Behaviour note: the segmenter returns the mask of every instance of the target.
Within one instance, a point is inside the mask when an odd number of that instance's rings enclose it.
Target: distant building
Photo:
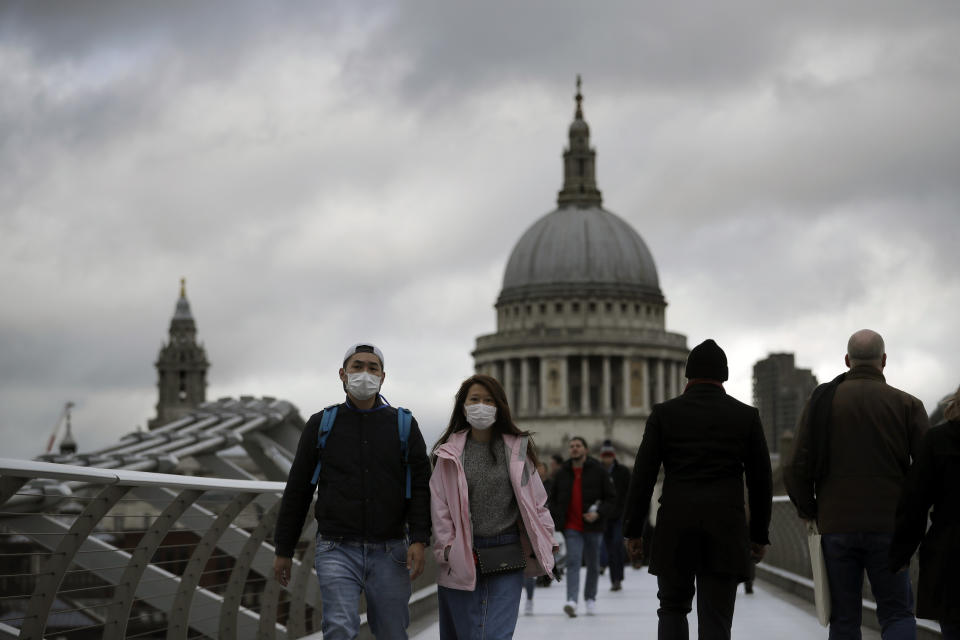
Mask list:
[[[807,399],[818,384],[816,378],[809,369],[797,369],[795,365],[795,357],[793,353],[772,353],[766,359],[756,362],[753,369],[753,391],[754,405],[758,408],[770,452],[779,452],[781,435],[786,431],[794,431]]]
[[[149,422],[149,428],[153,429],[174,420],[187,416],[206,400],[207,372],[209,365],[203,344],[197,342],[197,328],[185,293],[185,279],[181,279],[180,297],[177,301],[174,315],[170,322],[168,342],[162,346],[155,364],[158,374],[158,389],[157,416]]]
[[[590,130],[584,119],[578,78],[575,118],[569,128],[569,145],[563,154],[564,183],[554,210],[539,218],[518,240],[507,262],[500,294],[496,302],[497,332],[478,337],[473,355],[477,371],[495,377],[504,385],[513,414],[521,428],[534,431],[538,447],[550,452],[563,451],[570,436],[579,434],[598,450],[603,439],[611,439],[620,453],[631,457],[637,448],[653,404],[681,394],[684,384],[684,364],[688,352],[685,335],[667,332],[665,317],[666,302],[660,288],[656,266],[646,243],[627,221],[604,209],[596,180],[596,151],[590,147]]]

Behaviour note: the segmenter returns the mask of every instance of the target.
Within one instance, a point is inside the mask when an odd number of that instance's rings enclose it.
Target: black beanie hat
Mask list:
[[[723,381],[728,380],[728,372],[727,361],[724,351],[711,339],[707,339],[692,350],[689,355],[686,364],[685,377],[689,379],[702,378]]]

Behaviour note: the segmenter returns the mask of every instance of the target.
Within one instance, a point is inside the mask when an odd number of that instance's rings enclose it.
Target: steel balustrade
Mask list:
[[[272,531],[284,483],[197,477],[70,466],[51,463],[0,459],[0,528],[8,536],[17,535],[46,551],[35,555],[32,585],[22,596],[27,610],[18,617],[14,611],[0,613],[0,637],[41,638],[50,627],[49,620],[84,613],[88,629],[75,628],[76,637],[165,637],[171,639],[192,637],[276,638],[299,637],[317,629],[318,591],[311,567],[313,543],[304,545],[309,557],[304,564],[295,559],[294,580],[286,589],[272,579],[273,548],[266,542]],[[110,526],[116,516],[116,510],[134,497],[140,506],[137,523],[148,508],[160,514],[149,516],[149,527],[114,531]],[[144,617],[155,620],[158,611],[162,632],[127,628]],[[64,585],[65,577],[76,578],[88,575],[92,586],[68,589]],[[123,550],[117,536],[140,536],[130,552]],[[211,574],[228,571],[230,576],[223,585],[209,584]],[[228,568],[210,567],[214,556],[226,557],[233,564]],[[76,607],[68,604],[83,591],[96,592],[95,597],[76,599]],[[65,507],[74,503],[87,504],[79,513]],[[278,616],[284,603],[291,603],[287,617]],[[194,537],[192,542],[168,539],[175,535]],[[13,574],[0,575],[4,583],[18,579]],[[314,525],[305,529],[305,538],[313,538]],[[157,558],[160,552],[179,556],[172,559]],[[133,613],[135,602],[145,606]],[[180,575],[174,566],[184,565]],[[103,635],[91,636],[91,628]]]

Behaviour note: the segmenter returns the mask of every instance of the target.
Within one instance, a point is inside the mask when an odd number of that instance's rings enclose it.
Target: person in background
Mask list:
[[[562,455],[555,453],[550,456],[550,465],[548,471],[548,479],[545,485],[548,491],[548,495],[551,492],[553,480],[564,464],[564,459]]]
[[[922,618],[939,620],[944,640],[960,640],[960,495],[960,388],[943,408],[946,422],[932,428],[924,436],[918,456],[911,469],[897,510],[896,523],[890,550],[889,570],[899,575],[907,572],[913,552],[920,546],[916,616]],[[926,528],[931,507],[930,528]]]
[[[610,571],[611,591],[621,591],[621,584],[624,578],[624,566],[626,558],[626,553],[622,530],[622,518],[631,476],[629,469],[618,462],[616,458],[616,452],[610,440],[605,440],[600,451],[600,462],[610,475],[616,491],[617,501],[614,517],[609,518],[606,522],[603,537],[603,544],[601,554],[601,567],[609,567]]]
[[[433,448],[434,469],[430,480],[432,521],[435,533],[434,552],[437,570],[440,640],[505,640],[512,638],[517,622],[524,575],[535,576],[553,571],[553,522],[546,507],[547,495],[536,469],[538,461],[532,440],[514,424],[502,385],[490,376],[477,374],[464,381],[458,390],[448,427]],[[481,556],[495,550],[508,565],[504,572],[494,572],[481,564]]]
[[[598,461],[589,456],[586,441],[581,436],[573,436],[568,445],[570,456],[555,476],[553,490],[550,497],[550,510],[556,527],[562,530],[566,545],[566,582],[567,600],[562,610],[571,618],[576,617],[579,589],[581,563],[586,564],[586,576],[584,584],[584,597],[587,615],[595,615],[598,575],[599,555],[605,520],[616,515],[617,503],[615,489],[610,476]]]

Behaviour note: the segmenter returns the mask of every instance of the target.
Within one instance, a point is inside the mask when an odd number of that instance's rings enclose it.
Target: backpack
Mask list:
[[[405,499],[411,499],[411,471],[409,463],[409,451],[408,442],[412,419],[412,414],[410,410],[399,406],[397,415],[401,452],[404,466],[406,470],[405,493]],[[318,440],[317,447],[321,457],[327,439],[332,429],[338,410],[338,405],[332,405],[322,410],[321,421],[318,431]],[[319,458],[310,483],[314,486],[317,486],[322,462]]]

